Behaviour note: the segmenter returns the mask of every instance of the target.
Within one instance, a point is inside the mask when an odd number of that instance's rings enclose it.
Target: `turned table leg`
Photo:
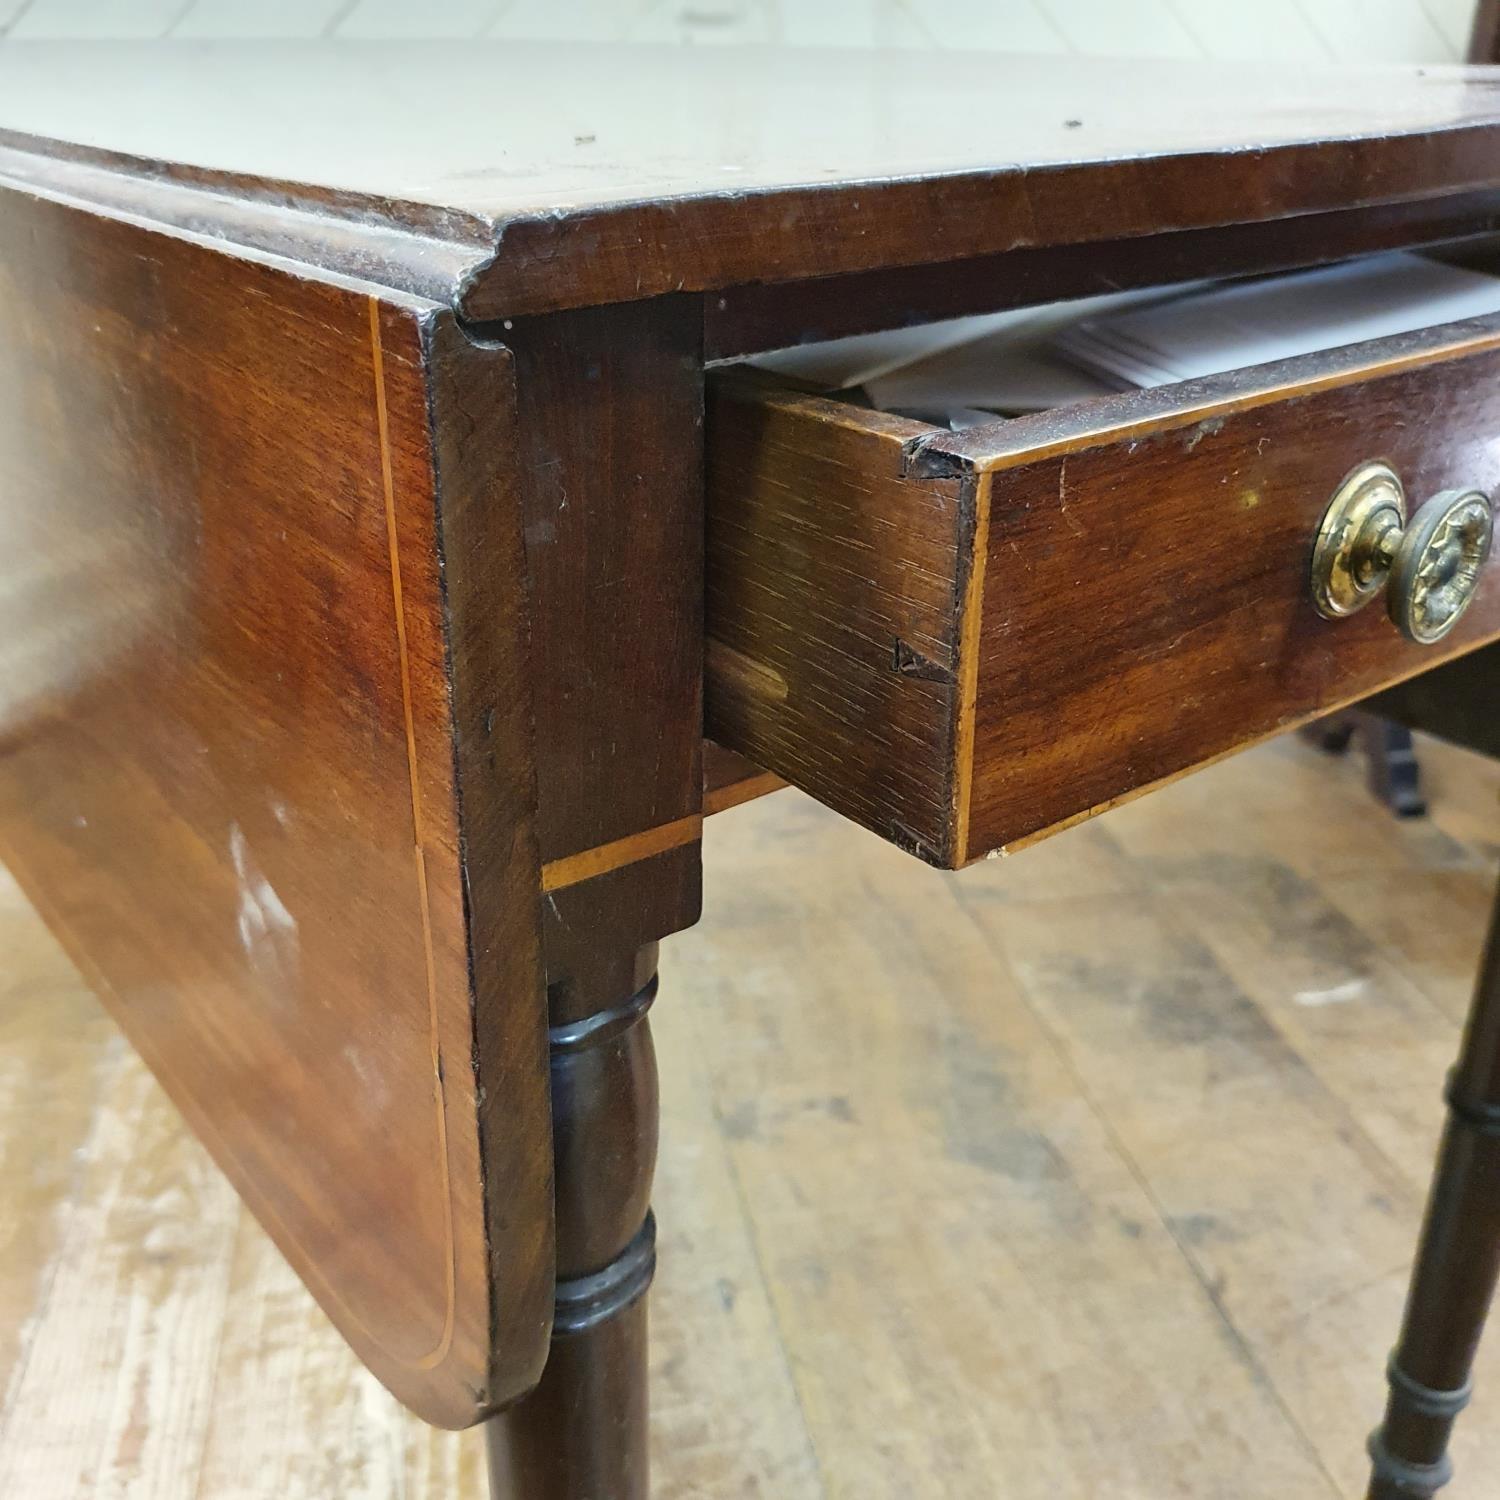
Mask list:
[[[1470,1370],[1500,1272],[1500,902],[1498,898],[1461,1053],[1448,1085],[1449,1120],[1443,1138],[1400,1337],[1388,1368],[1390,1394],[1384,1421],[1369,1441],[1373,1467],[1369,1500],[1426,1500],[1449,1480],[1453,1469],[1446,1450],[1453,1423],[1470,1397]]]
[[[655,1265],[655,1227],[648,1207],[656,1154],[658,1111],[656,1066],[646,1014],[658,987],[654,976],[614,1005],[596,1010],[573,1002],[573,991],[553,996],[550,1028],[558,1270],[554,1331],[549,1358],[538,1389],[488,1427],[493,1500],[647,1500],[647,1291]]]

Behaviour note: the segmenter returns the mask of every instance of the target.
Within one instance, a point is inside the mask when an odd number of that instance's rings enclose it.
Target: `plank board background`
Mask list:
[[[789,791],[711,820],[705,921],[667,946],[656,1025],[664,1096],[660,1275],[654,1300],[653,1437],[660,1500],[992,1500],[1274,1500],[1362,1495],[1364,1435],[1375,1419],[1459,1026],[1500,854],[1500,766],[1424,743],[1432,819],[1398,823],[1367,798],[1359,766],[1280,739],[1012,858],[942,877]],[[479,1436],[438,1434],[402,1414],[357,1365],[186,1131],[12,885],[0,908],[0,1495],[56,1500],[482,1500]],[[1500,1339],[1491,1339],[1457,1443],[1456,1500],[1485,1494],[1500,1465]]]
[[[184,0],[0,0],[0,35],[16,40],[74,38],[367,38],[483,37],[727,45],[753,44],[940,49],[951,47],[1030,53],[1305,61],[1455,62],[1465,56],[1474,0],[1099,0],[810,0],[529,0]]]

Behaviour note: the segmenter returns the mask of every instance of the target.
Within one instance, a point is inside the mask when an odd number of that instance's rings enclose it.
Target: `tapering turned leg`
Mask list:
[[[657,989],[654,975],[614,1005],[596,1009],[575,989],[564,987],[552,997],[551,1051],[558,1273],[554,1331],[549,1359],[537,1390],[489,1425],[492,1500],[647,1500],[647,1291],[655,1265],[655,1229],[648,1207],[657,1146],[657,1084],[655,1062],[646,1014]]]
[[[1443,1139],[1400,1337],[1388,1368],[1390,1393],[1384,1422],[1369,1441],[1373,1470],[1369,1500],[1425,1500],[1452,1478],[1447,1446],[1454,1420],[1469,1400],[1472,1363],[1500,1273],[1500,902],[1498,898],[1462,1049],[1448,1086],[1449,1119]]]

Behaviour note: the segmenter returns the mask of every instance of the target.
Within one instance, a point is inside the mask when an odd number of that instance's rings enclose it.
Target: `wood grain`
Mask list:
[[[1408,489],[1410,507],[1454,484],[1496,492],[1500,470],[1492,439],[1499,426],[1497,331],[1478,325],[1467,333],[1374,344],[1329,364],[1318,356],[1157,396],[1170,415],[1148,425],[1129,412],[1130,397],[1058,422],[1012,423],[980,465],[991,465],[988,558],[980,632],[972,808],[961,846],[965,861],[1055,826],[1274,731],[1419,672],[1500,632],[1500,570],[1491,565],[1475,605],[1451,637],[1434,649],[1405,643],[1377,605],[1350,620],[1323,621],[1308,602],[1308,548],[1333,489],[1357,463],[1378,457],[1392,464]],[[1092,434],[1074,444],[1070,420]]]
[[[443,311],[8,191],[0,218],[0,452],[5,684],[0,703],[0,842],[9,863],[232,1180],[362,1357],[415,1410],[448,1426],[475,1420],[532,1383],[545,1348],[551,1280],[548,1120],[519,515],[504,465],[513,418],[508,357],[470,342]]]
[[[1359,767],[1282,739],[1026,852],[943,880],[793,792],[711,820],[707,919],[666,947],[663,998],[653,1014],[663,1094],[660,1269],[652,1315],[653,1477],[660,1500],[731,1495],[753,1500],[993,1500],[998,1473],[1010,1500],[1276,1500],[1362,1496],[1362,1439],[1379,1414],[1381,1364],[1396,1321],[1451,1059],[1494,879],[1500,765],[1424,743],[1433,819],[1391,820],[1369,801]],[[0,1068],[27,1080],[25,1099],[0,1092],[0,1201],[26,1210],[0,1228],[0,1277],[13,1351],[0,1430],[0,1481],[28,1500],[105,1500],[140,1471],[161,1478],[151,1500],[481,1499],[481,1435],[437,1433],[402,1411],[368,1377],[206,1160],[24,904],[0,881]],[[1500,1459],[1500,1422],[1482,1393],[1458,1429],[1456,1497],[1481,1496]],[[1108,922],[1089,989],[1044,989],[1034,961],[1063,953],[1112,901],[1139,919]],[[133,1315],[99,1320],[88,1276],[104,1277]],[[1483,1351],[1480,1393],[1500,1382],[1500,1349]],[[1247,1121],[1261,1150],[1242,1152],[1229,1126]],[[87,1116],[61,1109],[89,1079]]]
[[[929,842],[950,817],[951,744],[958,637],[955,609],[962,521],[956,482],[914,483],[903,476],[907,445],[932,431],[920,424],[855,409],[841,403],[729,378],[716,382],[709,417],[706,725],[711,736],[899,843]]]
[[[1500,486],[1492,436],[1499,427],[1500,322],[1482,320],[951,433],[727,377],[714,402],[709,487],[709,638],[734,650],[734,670],[709,652],[708,732],[857,820],[936,863],[957,866],[1041,836],[1290,725],[1419,673],[1500,633],[1500,594],[1493,562],[1476,604],[1454,634],[1435,649],[1405,644],[1376,605],[1352,620],[1323,621],[1309,603],[1308,552],[1329,496],[1352,467],[1376,457],[1392,463],[1407,485],[1410,510],[1442,488]],[[902,612],[921,610],[913,658],[901,661]]]
[[[520,417],[519,470],[532,615],[531,631],[541,851],[549,875],[544,930],[548,983],[571,986],[586,1011],[614,1003],[630,990],[631,956],[643,945],[694,923],[701,905],[701,866],[695,825],[702,803],[702,418],[701,319],[692,298],[668,298],[528,320],[489,330],[516,353]]]
[[[753,282],[704,299],[705,351],[710,359],[729,359],[799,343],[837,338],[967,315],[1176,282],[1293,269],[1398,248],[1487,239],[1500,229],[1500,195],[1482,193],[1301,215],[1291,218],[1164,232],[1113,241],[1019,249],[947,262],[938,275],[930,265],[900,265],[801,280]]]

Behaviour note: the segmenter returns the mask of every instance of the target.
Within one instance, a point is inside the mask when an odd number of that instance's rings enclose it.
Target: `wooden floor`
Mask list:
[[[654,1305],[654,1455],[658,1496],[973,1500],[1279,1500],[1361,1494],[1363,1437],[1375,1419],[1440,1114],[1440,1082],[1455,1045],[1500,852],[1500,767],[1426,744],[1431,820],[1398,824],[1368,801],[1356,768],[1283,739],[1028,851],[954,877],[938,876],[790,792],[712,820],[705,922],[669,945],[655,1021],[664,1089],[660,1273]],[[10,885],[0,888],[0,1495],[9,1500],[456,1500],[483,1495],[478,1438],[433,1433],[405,1416],[354,1364]],[[1460,1427],[1453,1500],[1489,1500],[1500,1465],[1500,1336],[1481,1362],[1479,1399]]]

